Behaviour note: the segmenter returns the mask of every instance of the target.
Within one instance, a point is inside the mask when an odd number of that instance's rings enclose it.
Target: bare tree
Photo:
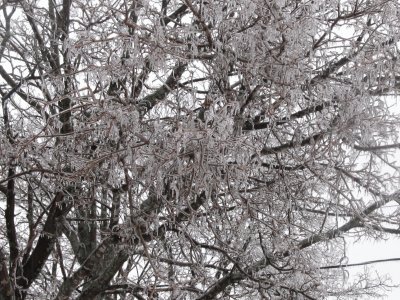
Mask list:
[[[347,298],[362,294],[374,295],[385,283],[363,278],[351,286],[344,285],[345,236],[350,235],[380,237],[386,234],[399,234],[399,167],[392,159],[400,144],[398,137],[399,120],[391,104],[400,85],[398,51],[400,3],[396,0],[97,0],[5,0],[0,6],[0,91],[2,99],[0,131],[0,299],[321,299],[330,296]]]

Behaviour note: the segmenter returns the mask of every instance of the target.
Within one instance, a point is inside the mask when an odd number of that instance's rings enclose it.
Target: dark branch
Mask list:
[[[161,24],[167,25],[169,22],[173,21],[178,18],[182,16],[186,13],[188,6],[184,4],[183,4],[174,12],[168,16],[164,17],[164,18],[161,22]]]
[[[323,103],[313,106],[307,108],[294,113],[288,117],[276,121],[270,122],[257,122],[256,120],[246,121],[243,127],[241,128],[244,130],[258,130],[270,128],[272,126],[277,126],[286,124],[292,120],[298,119],[306,116],[316,112],[321,112],[323,109],[328,107],[334,104],[334,102],[323,102]]]
[[[167,95],[178,86],[178,82],[186,69],[187,63],[178,63],[178,64],[171,73],[167,79],[164,85],[151,94],[145,97],[139,101],[138,106],[141,115],[143,115],[153,108],[158,102],[166,98]]]
[[[7,265],[6,257],[1,248],[0,249],[0,299],[2,300],[13,299],[14,291],[13,292],[12,282],[10,279],[8,270]]]
[[[375,151],[384,150],[395,149],[399,149],[400,147],[400,143],[396,143],[394,144],[385,145],[375,146],[369,146],[353,145],[354,149],[361,151]]]
[[[378,263],[382,263],[396,261],[400,261],[400,258],[389,258],[391,259],[387,259],[375,260],[367,261],[359,263],[345,264],[335,265],[320,267],[320,269],[336,269],[349,267],[362,266]]]
[[[266,147],[261,150],[260,154],[263,155],[268,155],[278,153],[288,149],[296,147],[296,143],[293,141],[290,142],[286,143],[279,146],[273,147]],[[299,146],[304,146],[308,145],[312,143],[312,141],[316,142],[323,138],[323,137],[325,133],[324,132],[320,132],[299,142]]]
[[[5,212],[6,223],[7,231],[7,237],[9,242],[10,254],[10,265],[13,273],[15,272],[15,268],[17,264],[17,259],[19,255],[19,250],[17,237],[14,219],[15,211],[15,192],[14,188],[15,184],[14,180],[9,180],[7,186],[7,206]],[[14,174],[14,168],[10,168],[8,174],[9,177],[12,177]]]
[[[64,196],[63,192],[58,192],[52,201],[47,219],[44,225],[43,230],[32,253],[27,260],[22,269],[22,274],[19,274],[19,277],[17,281],[21,291],[28,288],[38,276],[48,258],[48,257],[53,250],[56,239],[59,233],[57,229],[59,227],[57,223],[59,218],[65,214],[68,210],[68,206],[63,202]]]

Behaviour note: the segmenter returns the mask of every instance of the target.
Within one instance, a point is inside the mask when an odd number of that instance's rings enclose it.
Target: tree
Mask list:
[[[1,4],[0,89],[2,100],[0,134],[0,235],[0,299],[321,299],[330,296],[347,298],[364,293],[373,294],[382,283],[366,279],[352,286],[343,286],[344,237],[350,235],[380,237],[386,234],[398,234],[400,196],[398,186],[399,167],[392,159],[400,145],[398,138],[399,119],[391,104],[400,86],[398,51],[400,4],[395,0],[334,0],[330,1],[284,0],[104,0],[100,1],[58,0],[6,0]]]

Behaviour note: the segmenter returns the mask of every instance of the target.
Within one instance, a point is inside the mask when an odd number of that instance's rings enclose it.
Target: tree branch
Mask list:
[[[77,299],[78,300],[94,299],[98,294],[104,291],[104,287],[107,286],[116,273],[122,266],[128,258],[129,256],[128,252],[124,250],[119,251],[107,265],[105,268],[102,268],[102,272],[93,280],[86,286],[84,290]]]
[[[286,143],[279,146],[273,147],[265,147],[261,150],[260,154],[263,155],[268,155],[277,153],[292,148],[296,146],[296,143],[293,141]],[[313,135],[313,136],[306,138],[299,142],[299,146],[303,146],[308,145],[313,141],[316,142],[321,139],[322,139],[325,133],[326,132],[322,132],[318,133]]]
[[[0,300],[4,300],[13,299],[14,293],[12,282],[10,279],[8,270],[7,266],[7,262],[5,254],[4,254],[2,249],[0,247]]]
[[[39,113],[43,110],[42,109],[41,105],[27,96],[24,92],[20,90],[22,83],[28,80],[35,79],[36,77],[32,75],[28,77],[23,79],[18,83],[15,82],[12,78],[0,64],[0,74],[1,76],[11,88],[11,90],[1,98],[4,101],[8,99],[15,93],[30,105]]]
[[[158,102],[162,100],[173,90],[178,86],[178,82],[182,75],[186,69],[187,65],[186,63],[178,63],[178,64],[171,73],[167,79],[164,85],[157,89],[156,91],[140,100],[138,104],[139,111],[141,115],[145,114],[155,106]]]
[[[18,287],[22,291],[28,288],[39,275],[48,257],[54,248],[54,244],[59,233],[57,226],[58,219],[68,211],[68,206],[62,202],[64,198],[64,194],[61,192],[57,192],[52,202],[47,219],[43,227],[43,231],[38,240],[35,248],[22,268],[22,274],[17,274],[20,276],[17,280]]]
[[[349,267],[362,266],[378,263],[390,262],[395,261],[400,261],[400,258],[389,258],[391,259],[387,259],[375,260],[367,261],[359,263],[345,264],[335,265],[320,267],[320,269],[336,269]]]
[[[182,16],[186,13],[188,6],[185,4],[183,4],[174,12],[168,16],[164,17],[161,24],[167,25],[169,22],[173,21],[178,18]]]
[[[14,219],[15,211],[15,192],[14,190],[15,184],[14,180],[9,180],[7,184],[7,206],[5,212],[6,223],[7,233],[7,237],[9,242],[10,254],[10,264],[12,275],[16,271],[17,261],[19,254],[19,250],[17,237]],[[11,177],[14,175],[14,168],[9,168],[8,176]]]
[[[2,185],[0,185],[0,192],[1,192],[5,195],[7,195],[7,188]]]
[[[354,149],[361,151],[375,151],[393,149],[399,149],[400,147],[400,143],[397,143],[393,144],[384,145],[374,146],[369,146],[353,145]]]
[[[271,126],[275,125],[277,126],[286,124],[291,121],[297,119],[301,118],[316,112],[320,112],[324,109],[333,105],[335,102],[331,101],[327,101],[320,104],[314,106],[308,107],[304,109],[292,114],[288,117],[272,122],[259,122],[254,119],[255,120],[246,121],[242,128],[243,130],[247,131],[254,130],[258,130],[270,128]]]

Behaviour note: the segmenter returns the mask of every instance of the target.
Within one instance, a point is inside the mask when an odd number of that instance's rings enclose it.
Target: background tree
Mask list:
[[[346,298],[365,293],[372,294],[385,283],[364,279],[351,286],[344,285],[345,274],[340,267],[345,257],[344,237],[348,234],[379,238],[385,233],[398,234],[399,214],[398,167],[392,156],[398,148],[398,118],[390,104],[399,86],[398,44],[400,3],[396,0],[334,0],[330,1],[284,0],[84,0],[5,0],[0,6],[0,91],[2,99],[0,134],[0,285],[0,299],[321,299],[330,296]]]

